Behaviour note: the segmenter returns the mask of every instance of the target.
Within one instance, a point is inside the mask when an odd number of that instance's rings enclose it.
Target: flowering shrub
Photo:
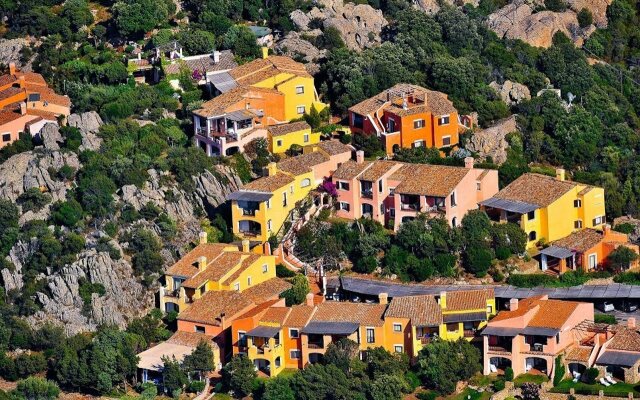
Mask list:
[[[337,197],[338,195],[336,186],[333,182],[329,180],[325,180],[318,188],[319,191],[327,193],[331,196],[333,197]]]

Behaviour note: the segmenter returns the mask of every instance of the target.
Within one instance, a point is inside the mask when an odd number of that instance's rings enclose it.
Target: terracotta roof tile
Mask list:
[[[354,161],[349,160],[338,167],[332,176],[333,180],[350,180],[355,178],[359,175],[366,169],[372,165],[372,162],[366,161],[362,163],[358,163]]]
[[[200,271],[184,282],[183,286],[187,288],[197,288],[199,287],[208,281],[217,281],[240,265],[243,258],[247,256],[242,253],[238,252],[224,252],[213,259],[207,258],[207,267],[202,271]]]
[[[631,351],[636,352],[640,352],[640,333],[635,329],[631,329],[624,327],[619,329],[618,329],[614,336],[611,340],[608,346],[608,349],[614,350]]]
[[[298,121],[296,122],[288,123],[269,126],[267,129],[270,134],[275,137],[297,132],[304,130],[311,129],[310,125],[305,121]]]
[[[483,310],[486,309],[488,300],[494,297],[494,293],[493,289],[484,289],[480,290],[460,291],[447,292],[446,297],[446,306],[445,311]]]
[[[576,346],[568,351],[566,356],[566,360],[575,361],[580,361],[584,362],[588,361],[590,356],[593,349],[592,347],[580,346]]]
[[[560,247],[582,253],[594,247],[603,240],[603,234],[597,230],[588,228],[573,233],[561,239],[552,242],[551,245]]]
[[[359,177],[360,180],[363,180],[375,182],[383,176],[391,171],[395,168],[399,168],[403,165],[399,163],[394,161],[388,161],[378,160],[374,161],[370,168],[367,168]]]
[[[309,321],[313,315],[317,308],[304,304],[302,305],[295,305],[291,307],[291,311],[288,316],[284,322],[283,326],[298,327],[302,327],[306,325]]]
[[[518,178],[503,189],[494,196],[496,198],[522,202],[533,204],[541,207],[545,207],[549,205],[577,186],[577,183],[569,181],[562,181],[550,176],[532,173],[525,173]]]
[[[291,311],[291,307],[270,307],[260,319],[260,322],[277,324],[282,326],[287,318]]]
[[[312,167],[330,160],[327,156],[320,152],[311,152],[285,159],[277,164],[278,169],[289,174],[298,175],[312,171]]]
[[[233,53],[229,50],[220,51],[220,59],[218,63],[214,62],[212,53],[186,57],[163,67],[166,74],[178,74],[183,66],[187,68],[191,71],[207,72],[226,71],[235,68],[238,66],[235,61]]]
[[[298,76],[307,77],[311,77],[304,65],[288,57],[280,56],[271,56],[265,59],[257,59],[245,64],[232,69],[229,73],[236,81],[240,85],[252,85],[261,81],[277,75],[281,73],[289,73]]]
[[[0,126],[1,126],[8,123],[20,118],[22,116],[20,113],[9,111],[0,110]]]
[[[273,89],[253,87],[241,86],[228,91],[204,103],[201,108],[194,111],[195,114],[205,117],[212,117],[222,115],[228,112],[231,107],[236,105],[241,102],[250,102],[251,99],[262,98],[267,94],[283,96],[283,94]],[[244,104],[242,106],[244,109]]]
[[[287,174],[278,172],[274,175],[262,177],[251,182],[243,186],[242,190],[243,189],[270,193],[276,190],[294,182],[294,178]]]
[[[18,79],[22,76],[24,76],[25,82],[28,84],[32,84],[42,86],[47,86],[47,82],[46,81],[41,74],[33,72],[18,72],[17,71],[16,76]]]
[[[198,259],[202,256],[206,256],[208,260],[213,260],[224,252],[228,248],[232,249],[235,247],[229,244],[213,243],[208,243],[206,244],[201,244],[197,246],[192,250],[186,254],[177,262],[166,271],[166,275],[179,276],[190,278],[198,272],[197,263]]]
[[[465,177],[469,173],[470,169],[463,167],[421,164],[413,164],[404,166],[404,170],[394,177],[392,174],[392,180],[401,177],[401,181],[396,188],[396,193],[415,195],[424,195],[442,197],[448,196]]]
[[[177,331],[165,342],[169,343],[192,347],[196,347],[201,341],[205,341],[214,348],[217,348],[218,346],[213,340],[212,336],[201,333],[193,332],[181,331]]]
[[[0,75],[0,86],[4,86],[7,85],[12,84],[17,81],[17,80],[16,76],[8,74],[3,74],[5,75]]]
[[[349,108],[349,111],[365,116],[373,113],[382,108],[400,116],[410,115],[417,113],[430,112],[434,115],[444,115],[457,112],[452,102],[448,99],[446,94],[440,92],[434,91],[415,85],[401,83],[371,98],[365,100]],[[403,109],[401,97],[402,93],[412,93],[419,101],[409,104],[407,110]],[[388,92],[391,94],[389,98],[392,101],[388,101]]]
[[[349,146],[340,142],[339,140],[332,140],[322,141],[315,145],[311,146],[318,146],[319,148],[330,156],[352,152],[352,148]]]
[[[317,305],[318,309],[311,319],[311,321],[340,322],[354,322],[364,326],[383,326],[383,316],[387,306],[382,304],[374,304],[328,301]]]
[[[254,263],[262,257],[260,255],[253,253],[240,253],[244,255],[244,256],[241,262],[240,268],[239,268],[222,283],[228,285],[234,281],[238,279],[238,277]]]
[[[434,296],[430,295],[421,295],[417,296],[397,297],[392,299],[384,316],[399,318],[407,318],[411,319],[413,325],[418,326],[439,326],[442,322],[442,311]]]
[[[16,87],[10,87],[1,91],[0,92],[0,100],[6,99],[17,95],[21,93],[25,93],[24,89]],[[26,93],[25,96],[26,98]]]

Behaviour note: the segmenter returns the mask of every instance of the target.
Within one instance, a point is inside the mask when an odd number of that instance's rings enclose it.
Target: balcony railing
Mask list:
[[[165,288],[165,296],[170,297],[178,298],[179,296],[179,289],[174,289],[172,290]]]
[[[509,353],[511,352],[511,348],[507,346],[501,346],[497,345],[491,346],[492,345],[488,346],[489,351],[496,352],[500,352],[504,353],[505,352]]]
[[[372,199],[373,197],[373,191],[371,190],[365,190],[361,191],[361,197],[369,199]]]
[[[324,344],[321,342],[309,342],[308,344],[308,348],[311,349],[322,349],[324,348]]]
[[[530,352],[543,352],[543,344],[537,343],[533,343],[535,344],[530,344]]]
[[[427,207],[426,212],[433,213],[439,213],[446,212],[446,207],[442,205],[433,205],[435,206],[431,206]]]
[[[401,203],[401,210],[406,211],[417,211],[421,208],[420,207],[419,203]]]
[[[420,338],[420,341],[422,345],[426,345],[432,342],[433,338],[425,336],[424,336]]]
[[[262,233],[259,231],[240,231],[240,232],[243,236],[250,237],[256,237],[260,235]]]
[[[475,335],[475,331],[473,330],[465,330],[464,329],[463,334],[465,338],[474,337]]]
[[[245,216],[255,216],[257,211],[257,209],[251,209],[243,208],[242,210],[242,214]]]

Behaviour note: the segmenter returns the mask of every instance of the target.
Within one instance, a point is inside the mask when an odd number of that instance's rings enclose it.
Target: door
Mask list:
[[[597,266],[597,255],[595,254],[590,254],[588,257],[588,263],[589,269],[595,269]]]

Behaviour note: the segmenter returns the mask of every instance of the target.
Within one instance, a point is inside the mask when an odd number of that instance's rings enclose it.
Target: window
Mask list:
[[[451,144],[451,136],[445,136],[442,138],[443,146],[450,146]]]
[[[350,209],[350,204],[346,202],[340,202],[340,210],[349,211]]]
[[[574,228],[577,229],[581,229],[582,227],[582,220],[577,220],[575,221],[574,222]]]
[[[301,186],[302,188],[310,186],[311,182],[309,178],[306,178],[301,181]]]
[[[304,94],[304,86],[296,86],[296,94]]]
[[[301,357],[301,351],[299,350],[290,350],[290,358],[293,359],[300,359]]]
[[[414,129],[420,129],[425,127],[425,120],[423,119],[418,119],[413,121]]]
[[[394,218],[395,216],[395,208],[390,208],[389,211],[390,217]]]
[[[305,106],[303,105],[301,106],[297,106],[297,113],[300,114],[304,114],[305,112]]]
[[[269,199],[268,201],[267,199],[266,204],[267,209],[270,209],[271,208],[271,204]]]
[[[276,143],[277,146],[280,147],[283,145],[283,141],[281,140],[277,140]]]
[[[205,333],[205,327],[203,326],[195,325],[194,329],[196,333]]]
[[[380,180],[378,182],[378,188],[380,193],[384,192],[383,191],[383,182],[384,181]]]
[[[272,231],[272,221],[270,218],[267,222],[267,229],[268,231]]]
[[[246,347],[247,345],[247,339],[246,332],[244,331],[238,331],[238,346],[241,347]]]
[[[402,325],[399,323],[395,323],[394,322],[393,327],[394,332],[401,332],[402,330]]]
[[[294,187],[292,184],[290,187],[290,193],[293,194],[294,192]]]
[[[537,239],[537,233],[535,231],[531,231],[528,236],[529,240],[529,241],[533,241]]]
[[[283,192],[283,206],[286,207],[287,205],[287,193],[285,192]]]
[[[304,134],[303,138],[303,142],[306,143],[308,143],[310,139],[309,138],[309,134]]]
[[[457,205],[456,198],[456,191],[452,192],[450,197],[451,207],[455,207]]]
[[[234,290],[239,292],[240,290],[240,285],[239,283],[235,283],[234,286]]]
[[[593,253],[595,254],[590,254],[588,257],[588,264],[590,269],[593,269],[597,267],[597,254]]]
[[[252,277],[248,277],[247,280],[247,286],[251,286],[252,282]]]
[[[299,330],[297,329],[290,328],[289,330],[289,334],[290,338],[298,338],[299,336]]]
[[[374,328],[366,328],[366,342],[369,343],[375,343],[375,333]]]
[[[423,140],[418,140],[414,142],[413,145],[414,148],[423,147],[425,146],[425,141]]]
[[[574,207],[576,208],[580,208],[582,206],[581,199],[577,199],[572,203],[574,203]]]
[[[450,122],[450,116],[448,115],[447,115],[440,117],[438,120],[438,125],[440,126],[444,125],[448,125]]]
[[[268,266],[269,265],[265,264],[262,267],[262,271],[263,273],[267,273],[268,271]]]
[[[5,143],[10,141],[11,140],[11,136],[10,133],[7,133],[2,135],[2,141]]]
[[[199,288],[200,296],[202,296],[206,291],[206,287],[204,286],[203,286]]]
[[[493,312],[493,307],[491,305],[487,305],[487,314],[492,314]]]
[[[593,219],[593,226],[603,224],[605,221],[605,217],[603,216],[598,216]]]
[[[482,190],[481,186],[481,182],[476,182],[476,187],[477,191],[481,191]]]
[[[457,227],[457,219],[458,218],[454,217],[453,216],[452,221],[451,223],[453,228]]]
[[[558,333],[555,335],[556,343],[557,344],[561,343],[560,342],[560,333]]]
[[[534,220],[535,218],[535,210],[528,212],[527,215],[527,219],[530,220]]]
[[[403,346],[401,345],[394,345],[394,351],[397,353],[402,353],[403,351]]]
[[[275,367],[278,368],[281,366],[281,358],[279,357],[278,356],[275,360]]]
[[[338,181],[337,185],[338,189],[339,190],[343,190],[348,191],[349,189],[349,184],[348,182]]]
[[[395,187],[391,188],[389,188],[389,193],[390,195],[394,195],[395,191]]]

